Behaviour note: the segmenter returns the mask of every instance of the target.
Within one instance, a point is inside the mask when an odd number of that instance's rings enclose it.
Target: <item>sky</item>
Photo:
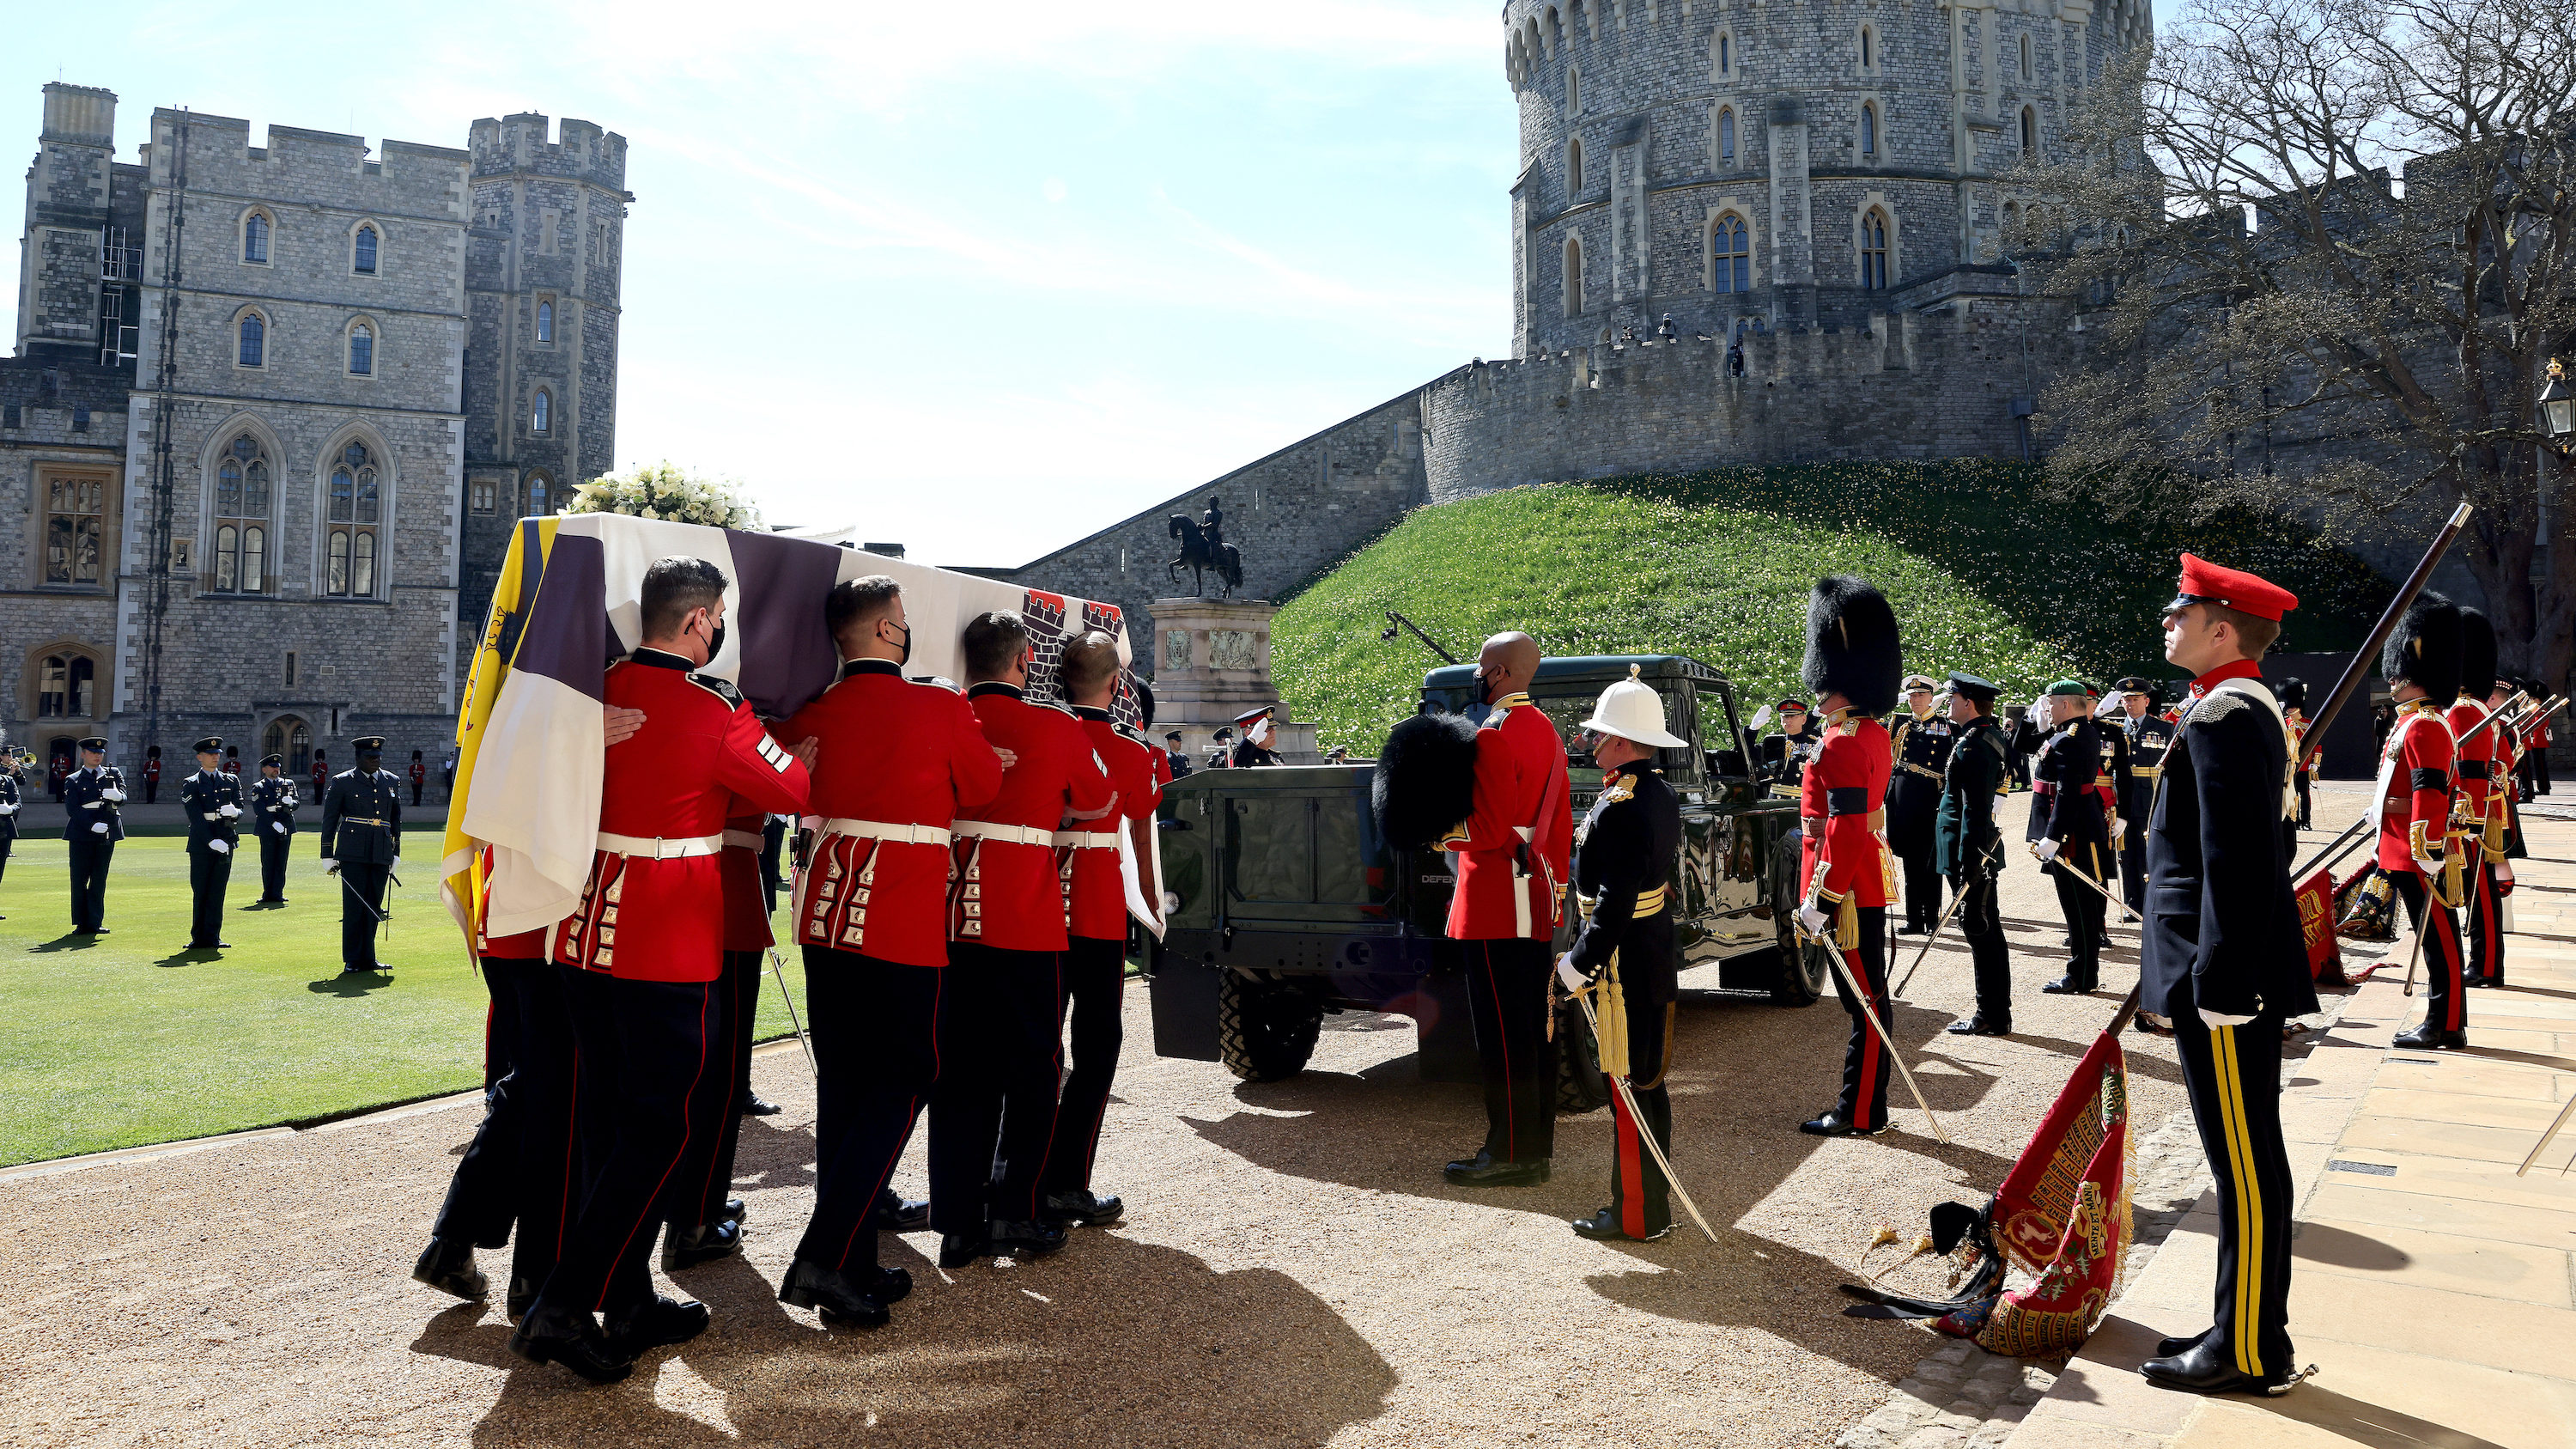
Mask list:
[[[0,30],[0,130],[33,157],[44,83],[58,79],[116,92],[118,160],[133,162],[155,105],[270,123],[463,148],[472,119],[529,110],[593,121],[630,141],[617,466],[666,460],[741,480],[773,524],[848,525],[933,564],[1016,565],[1385,401],[1474,356],[1509,354],[1509,205],[1517,133],[1496,0],[1310,0],[1291,7],[1132,0],[1105,7],[990,0],[972,6],[549,0],[388,7],[194,0],[119,7],[120,27],[73,6],[15,6]],[[0,265],[14,298],[17,248]]]

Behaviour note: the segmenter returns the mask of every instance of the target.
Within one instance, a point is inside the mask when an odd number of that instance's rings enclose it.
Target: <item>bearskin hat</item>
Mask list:
[[[2497,641],[2491,621],[2480,610],[2465,608],[2459,612],[2461,636],[2459,693],[2484,701],[2493,688],[2497,672]]]
[[[2279,695],[2280,701],[2284,708],[2290,710],[2305,710],[2307,702],[2307,685],[2303,679],[2296,677],[2288,677],[2282,680]]]
[[[2459,609],[2445,596],[2427,590],[2409,607],[2384,646],[2381,661],[2381,674],[2391,685],[2408,680],[2418,685],[2433,703],[2445,707],[2458,696],[2461,675],[2462,633]]]
[[[1882,716],[1896,708],[1903,669],[1900,633],[1891,605],[1875,587],[1856,576],[1838,575],[1821,578],[1811,593],[1802,677],[1807,688],[1818,693],[1841,693],[1861,715]]]
[[[1466,716],[1441,712],[1427,712],[1407,719],[1394,726],[1376,762],[1372,780],[1372,806],[1381,838],[1393,849],[1419,848],[1436,840],[1473,814],[1477,727]]]

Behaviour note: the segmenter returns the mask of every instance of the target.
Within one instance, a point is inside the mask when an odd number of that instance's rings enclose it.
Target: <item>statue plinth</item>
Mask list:
[[[1319,764],[1315,725],[1291,723],[1271,679],[1271,622],[1278,606],[1267,601],[1183,596],[1153,600],[1150,607],[1155,627],[1152,662],[1156,712],[1153,743],[1161,747],[1163,733],[1178,728],[1193,764],[1203,763],[1217,727],[1229,727],[1245,711],[1264,706],[1274,707],[1273,751],[1287,764]]]

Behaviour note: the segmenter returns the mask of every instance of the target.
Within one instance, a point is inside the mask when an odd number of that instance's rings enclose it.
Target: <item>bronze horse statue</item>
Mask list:
[[[1207,533],[1200,523],[1181,513],[1169,517],[1168,536],[1181,541],[1181,553],[1167,563],[1167,576],[1176,582],[1178,569],[1185,566],[1194,570],[1194,595],[1203,595],[1204,573],[1212,569],[1220,575],[1221,597],[1230,598],[1243,581],[1239,552],[1233,544],[1219,543],[1211,548]]]

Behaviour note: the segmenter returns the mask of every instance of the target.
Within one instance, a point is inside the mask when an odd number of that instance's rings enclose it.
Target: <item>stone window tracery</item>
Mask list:
[[[245,264],[265,266],[270,263],[272,220],[263,210],[254,208],[244,213],[240,227],[240,261]]]
[[[1743,293],[1750,290],[1750,268],[1751,258],[1748,229],[1742,217],[1729,213],[1720,216],[1711,231],[1712,275],[1715,290],[1721,293]]]
[[[1721,166],[1730,167],[1736,164],[1737,154],[1737,130],[1735,112],[1730,107],[1720,109],[1717,125],[1718,159]]]
[[[1578,238],[1568,237],[1565,243],[1563,269],[1563,292],[1564,312],[1567,317],[1578,316],[1583,312],[1583,260],[1581,243]]]
[[[379,236],[373,224],[362,224],[355,232],[353,242],[352,265],[354,273],[373,276],[378,273]]]
[[[353,376],[372,376],[373,370],[375,336],[371,325],[362,321],[353,323],[350,327],[347,340],[347,372]]]
[[[1890,252],[1888,235],[1890,227],[1886,214],[1881,208],[1873,207],[1863,214],[1860,223],[1860,286],[1865,290],[1882,290],[1887,289]]]
[[[216,471],[214,506],[213,588],[218,591],[253,593],[264,592],[271,580],[267,566],[272,495],[271,466],[259,441],[247,432],[237,435],[220,456]]]
[[[108,484],[104,478],[54,475],[47,480],[43,580],[48,585],[97,585],[102,582],[103,530]]]
[[[244,312],[237,325],[236,365],[245,368],[264,368],[266,321],[256,310]]]
[[[327,506],[326,593],[331,596],[366,598],[375,596],[382,506],[379,468],[367,444],[352,441],[343,449],[330,474]]]

